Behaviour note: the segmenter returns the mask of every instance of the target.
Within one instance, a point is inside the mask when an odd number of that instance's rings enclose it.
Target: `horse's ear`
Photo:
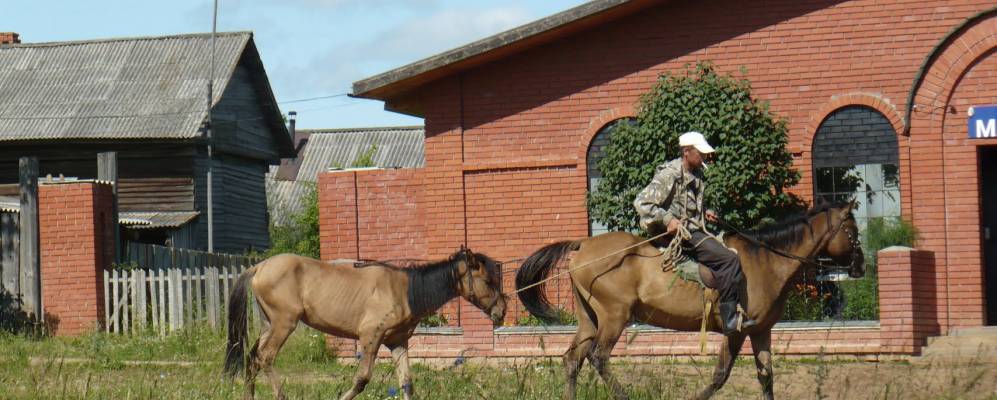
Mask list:
[[[849,214],[853,211],[858,208],[858,203],[856,197],[852,196],[848,201],[846,206],[844,208],[841,213],[841,218],[847,218]]]
[[[858,208],[858,202],[856,197],[852,196],[849,201],[848,204],[848,211],[850,212]]]

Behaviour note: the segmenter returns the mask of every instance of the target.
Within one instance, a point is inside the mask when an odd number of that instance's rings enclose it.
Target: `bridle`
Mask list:
[[[465,273],[466,283],[464,284],[467,295],[467,300],[471,302],[472,304],[477,303],[478,298],[474,290],[474,287],[472,279],[471,260],[473,257],[473,252],[462,244],[460,252],[463,254],[467,268]],[[483,310],[489,311],[497,304],[501,297],[501,294],[496,294],[490,303]],[[475,257],[475,263],[477,260]]]

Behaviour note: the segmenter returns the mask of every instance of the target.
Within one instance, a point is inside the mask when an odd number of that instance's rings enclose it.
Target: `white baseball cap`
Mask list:
[[[681,147],[692,146],[696,148],[700,152],[706,154],[714,152],[714,148],[709,144],[701,133],[693,131],[682,134],[679,138],[679,144]]]

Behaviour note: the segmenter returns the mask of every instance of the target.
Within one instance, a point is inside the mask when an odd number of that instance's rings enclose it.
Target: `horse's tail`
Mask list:
[[[545,285],[544,281],[557,264],[570,252],[579,248],[579,241],[562,241],[545,246],[528,257],[521,266],[516,276],[516,286],[520,300],[531,314],[543,320],[550,322],[556,320],[557,314],[547,298],[544,289]]]
[[[255,275],[257,267],[254,266],[241,274],[235,282],[229,299],[228,316],[228,342],[224,367],[224,373],[232,379],[245,366],[245,343],[248,335],[247,294],[250,279]]]

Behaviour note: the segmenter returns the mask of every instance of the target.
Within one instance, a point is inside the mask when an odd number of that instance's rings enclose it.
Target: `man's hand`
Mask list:
[[[668,224],[666,232],[669,235],[674,235],[677,231],[679,228],[681,224],[681,220],[677,218],[673,218]]]
[[[717,214],[712,210],[707,210],[705,213],[705,217],[708,222],[713,223],[717,223],[719,219]]]

